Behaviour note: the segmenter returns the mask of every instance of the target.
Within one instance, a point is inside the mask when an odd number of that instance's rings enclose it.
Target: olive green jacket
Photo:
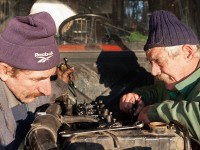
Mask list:
[[[149,109],[148,113],[148,117],[150,121],[163,121],[168,123],[173,120],[177,120],[178,121],[183,125],[188,128],[188,130],[191,136],[199,141],[200,141],[200,69],[199,67],[196,71],[184,80],[176,85],[175,88],[176,86],[177,91],[168,91],[165,87],[163,83],[153,85],[153,86],[141,88],[142,89],[135,89],[134,92],[135,92],[142,96],[142,98],[143,102],[147,105],[153,104],[151,109]]]

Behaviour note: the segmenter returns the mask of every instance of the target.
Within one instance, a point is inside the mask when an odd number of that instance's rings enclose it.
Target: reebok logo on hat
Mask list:
[[[39,58],[38,63],[43,63],[47,61],[53,56],[53,52],[52,51],[48,53],[47,52],[41,53],[35,53],[35,58],[38,58],[38,60]]]

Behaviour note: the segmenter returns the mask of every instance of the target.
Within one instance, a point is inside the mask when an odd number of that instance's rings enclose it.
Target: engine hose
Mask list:
[[[25,150],[54,150],[58,149],[57,142],[57,133],[61,125],[61,122],[59,117],[61,112],[60,110],[59,112],[59,105],[58,103],[54,103],[48,107],[46,113],[45,113],[42,115],[38,115],[35,119],[33,123],[31,124],[31,128],[25,138]]]

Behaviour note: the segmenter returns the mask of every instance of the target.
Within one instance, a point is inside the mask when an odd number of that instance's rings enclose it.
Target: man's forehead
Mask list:
[[[40,71],[27,70],[20,72],[23,73],[29,76],[37,76],[35,77],[40,76],[47,77],[52,75],[56,73],[56,67],[46,70]]]

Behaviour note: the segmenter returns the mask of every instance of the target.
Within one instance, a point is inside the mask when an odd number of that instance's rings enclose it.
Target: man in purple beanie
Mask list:
[[[56,31],[55,23],[49,14],[45,12],[42,12],[37,14],[26,16],[19,16],[11,19],[7,27],[0,35],[0,98],[0,149],[17,149],[17,148],[29,129],[30,125],[33,120],[34,113],[37,107],[49,102],[67,91],[67,84],[58,78],[56,81],[51,82],[50,78],[55,74],[60,60],[60,56],[57,44],[54,38]],[[62,79],[66,80],[68,74],[73,72],[73,69],[62,74]]]
[[[175,15],[167,11],[161,10],[159,11],[155,11],[150,18],[149,25],[149,34],[148,39],[144,47],[146,54],[146,56],[151,65],[151,71],[153,75],[161,81],[160,84],[156,84],[149,87],[134,89],[132,93],[129,93],[122,96],[120,102],[120,109],[126,112],[131,112],[132,106],[133,104],[137,104],[137,108],[135,114],[138,114],[138,120],[144,121],[147,124],[153,121],[159,121],[168,123],[173,120],[176,120],[188,129],[190,137],[200,142],[200,67],[199,63],[200,57],[200,50],[197,36],[194,33],[191,28],[181,22]]]

